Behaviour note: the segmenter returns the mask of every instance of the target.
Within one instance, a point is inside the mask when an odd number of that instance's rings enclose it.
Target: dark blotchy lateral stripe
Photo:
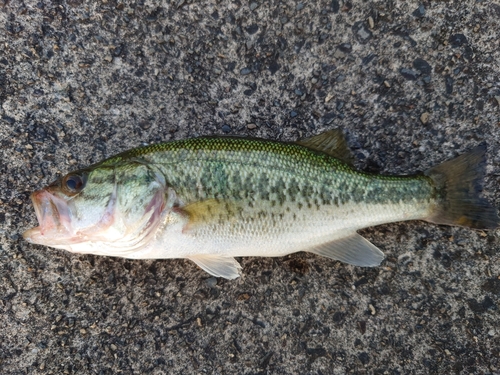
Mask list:
[[[420,201],[428,202],[433,193],[430,180],[427,176],[398,177],[373,175],[357,171],[339,160],[325,154],[311,150],[298,144],[238,138],[196,138],[142,147],[125,152],[102,162],[102,166],[119,165],[127,160],[140,158],[146,163],[153,163],[162,171],[168,184],[189,201],[211,198],[246,200],[251,207],[256,200],[265,201],[271,206],[282,206],[287,202],[295,203],[298,207],[316,208],[322,205],[341,205],[349,203],[390,203]]]

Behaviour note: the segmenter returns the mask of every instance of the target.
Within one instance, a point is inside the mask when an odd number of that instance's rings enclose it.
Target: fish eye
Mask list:
[[[72,193],[76,193],[80,192],[83,188],[85,184],[85,181],[84,176],[77,174],[71,174],[67,176],[66,176],[63,181],[63,188],[65,188],[68,192]]]

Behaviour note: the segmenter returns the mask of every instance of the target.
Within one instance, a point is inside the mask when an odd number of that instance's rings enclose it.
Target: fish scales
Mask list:
[[[253,192],[260,195],[254,199],[269,200],[269,194],[279,195],[278,204],[286,201],[310,204],[320,199],[326,205],[338,200],[343,204],[350,202],[382,203],[409,202],[421,201],[428,203],[433,189],[429,178],[421,175],[406,177],[384,176],[360,172],[338,160],[298,145],[254,140],[223,138],[195,138],[139,148],[109,160],[104,165],[139,156],[149,163],[157,165],[172,186],[176,187],[190,201],[212,197],[241,199],[243,193],[246,197]]]
[[[252,241],[256,241],[261,249],[267,249],[267,256],[283,255],[330,239],[333,230],[349,231],[386,222],[425,217],[430,209],[432,198],[432,187],[429,178],[424,176],[406,177],[377,176],[360,172],[334,158],[299,145],[241,139],[221,138],[198,138],[139,148],[108,162],[115,163],[122,158],[139,157],[145,162],[156,166],[164,175],[167,185],[173,188],[186,205],[201,200],[211,199],[228,200],[238,208],[236,213],[228,210],[213,220],[206,218],[210,224],[192,233],[199,238],[216,238],[221,245],[221,253],[227,252],[234,256],[250,255],[253,250]],[[231,249],[232,243],[244,239],[246,248]],[[299,229],[308,227],[308,235]],[[294,232],[300,232],[299,238],[294,238]],[[214,250],[205,246],[206,251]]]
[[[188,258],[211,274],[231,279],[239,276],[236,256],[279,256],[299,251],[308,251],[359,266],[376,266],[385,258],[379,249],[356,233],[358,229],[389,222],[418,219],[437,223],[487,229],[498,227],[498,217],[495,209],[485,200],[479,197],[480,183],[484,174],[485,147],[481,146],[468,153],[419,175],[407,176],[382,176],[356,170],[341,132],[333,130],[296,143],[286,143],[254,139],[209,137],[181,140],[133,149],[81,170],[70,173],[46,188],[32,194],[32,199],[40,226],[25,232],[24,237],[29,241],[75,252],[136,258]]]

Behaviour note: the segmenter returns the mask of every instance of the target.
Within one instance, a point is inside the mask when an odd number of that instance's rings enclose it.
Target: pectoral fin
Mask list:
[[[323,244],[315,248],[307,251],[356,266],[369,267],[378,266],[385,257],[381,250],[357,233],[344,238]]]
[[[194,262],[201,268],[208,273],[216,277],[222,277],[228,279],[234,279],[240,276],[238,270],[242,268],[239,263],[232,257],[226,257],[218,255],[201,255],[197,255],[188,257],[188,259]]]
[[[185,233],[201,225],[218,223],[218,222],[231,220],[237,214],[237,207],[232,203],[228,201],[216,199],[208,199],[189,204],[185,206],[176,208],[175,210],[182,215],[186,216],[189,219],[183,231]]]

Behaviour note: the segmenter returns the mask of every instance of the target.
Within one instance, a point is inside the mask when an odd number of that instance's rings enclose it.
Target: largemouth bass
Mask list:
[[[137,148],[112,157],[92,166],[72,172],[31,195],[40,226],[25,231],[24,237],[27,241],[73,252],[141,259],[164,258],[188,258],[212,275],[232,279],[238,277],[240,265],[233,257],[252,256],[281,256],[300,251],[307,251],[357,266],[373,267],[380,264],[385,257],[378,248],[357,233],[359,229],[384,223],[419,219],[438,224],[455,225],[481,229],[498,228],[499,220],[496,209],[478,195],[485,168],[485,146],[480,146],[468,153],[435,167],[420,175],[406,176],[386,176],[367,173],[355,169],[342,132],[333,130],[308,139],[294,143],[238,138],[209,137],[181,140]]]

